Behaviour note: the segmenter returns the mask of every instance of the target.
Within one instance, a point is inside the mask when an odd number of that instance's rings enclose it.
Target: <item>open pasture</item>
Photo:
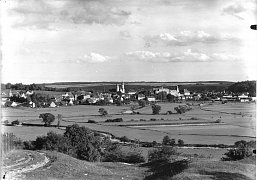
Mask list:
[[[13,133],[14,135],[22,140],[34,140],[39,136],[43,136],[47,134],[48,132],[52,131],[57,133],[61,133],[65,132],[63,130],[52,127],[40,127],[32,126],[34,127],[22,126],[2,126],[2,133],[9,132],[9,133]]]
[[[10,122],[17,119],[21,122],[26,122],[38,124],[43,124],[41,119],[38,118],[39,114],[48,112],[55,115],[62,114],[64,118],[60,125],[70,125],[76,123],[98,131],[107,132],[119,137],[126,136],[131,139],[139,139],[143,141],[154,141],[161,142],[163,137],[169,134],[171,138],[182,139],[187,143],[212,144],[231,144],[242,139],[247,140],[255,140],[255,111],[251,111],[246,115],[242,115],[233,112],[241,111],[248,112],[248,109],[254,109],[255,105],[254,103],[229,103],[225,104],[217,103],[200,108],[199,106],[195,105],[192,110],[182,114],[176,114],[164,115],[169,110],[174,112],[174,108],[182,103],[161,103],[159,104],[162,108],[160,115],[152,115],[151,105],[137,110],[140,114],[129,115],[131,114],[122,115],[121,112],[131,109],[129,105],[123,106],[91,106],[87,105],[60,107],[58,108],[42,108],[38,109],[24,108],[2,108],[3,115],[2,120],[7,120]],[[43,127],[7,127],[4,128],[9,132],[13,132],[18,136],[36,139],[36,136],[46,134],[48,131],[53,130]],[[162,126],[161,123],[166,123],[180,124],[200,122],[203,124],[207,124],[218,119],[221,119],[222,124],[203,126],[193,126],[189,125],[185,126]],[[142,125],[153,124],[159,124],[154,126],[144,127],[141,126],[137,127],[133,126],[129,127],[124,126],[122,127],[117,125],[128,125],[135,124],[138,123]],[[124,122],[116,123],[105,123],[104,121],[108,119],[114,119],[116,118],[122,118]],[[98,108],[105,108],[110,114],[106,116],[101,116],[98,112]],[[95,120],[98,124],[87,123],[89,120]],[[219,112],[218,110],[231,109],[225,113]],[[157,119],[154,121],[149,119]],[[53,124],[57,124],[56,120]],[[207,111],[205,110],[211,108]]]

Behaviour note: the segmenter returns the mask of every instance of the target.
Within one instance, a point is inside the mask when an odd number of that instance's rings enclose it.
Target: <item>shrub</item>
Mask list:
[[[131,152],[127,153],[123,152],[119,149],[117,150],[108,152],[108,154],[107,152],[103,161],[108,162],[122,162],[135,164],[136,163],[141,163],[145,162],[145,160],[143,156],[142,157],[141,153],[137,152]]]
[[[98,123],[94,120],[88,120],[88,123]]]
[[[184,141],[180,139],[178,141],[178,145],[181,146],[185,145],[184,144]]]
[[[161,106],[157,105],[152,105],[152,110],[153,114],[159,114],[161,109]]]
[[[131,142],[131,141],[128,137],[124,136],[119,138],[121,140],[119,141],[126,142]]]
[[[121,118],[117,118],[113,119],[108,119],[104,122],[123,122],[123,119]]]
[[[156,121],[156,119],[155,118],[151,118],[150,121]]]
[[[11,123],[13,126],[18,125],[21,123],[17,120],[13,121]]]
[[[167,111],[166,113],[167,115],[172,114],[173,114],[172,111]]]
[[[99,108],[98,113],[99,111],[100,115],[104,116],[108,115],[107,109],[106,111],[104,108]]]
[[[235,148],[228,150],[229,151],[224,154],[226,156],[222,158],[222,160],[227,161],[234,161],[238,160],[243,159],[245,158],[253,155],[253,149],[257,148],[256,147],[256,143],[255,141],[251,141],[247,142],[243,140],[241,141],[239,141],[235,142]]]
[[[160,160],[169,161],[172,155],[177,155],[177,154],[176,150],[172,147],[162,146],[164,147],[154,149],[149,151],[148,154],[148,160],[149,162],[154,161]]]
[[[9,123],[8,119],[7,121],[6,119],[3,123],[4,125],[8,125]]]
[[[216,121],[215,119],[215,123],[220,123],[221,121],[221,119],[217,119]]]
[[[35,149],[35,145],[34,145],[33,141],[24,141],[23,144],[24,149],[29,150],[34,150]]]
[[[175,145],[175,139],[170,139],[169,136],[164,136],[162,143],[164,145],[171,145],[171,146]]]
[[[142,153],[136,152],[132,152],[128,153],[125,157],[125,161],[123,162],[135,164],[136,163],[141,163],[145,162],[145,158],[140,154]]]
[[[139,106],[144,107],[146,106],[146,101],[144,100],[139,100],[138,102]]]
[[[178,114],[182,114],[186,112],[187,111],[191,110],[192,108],[186,105],[187,106],[183,105],[185,106],[178,105],[180,106],[174,108],[174,109]]]

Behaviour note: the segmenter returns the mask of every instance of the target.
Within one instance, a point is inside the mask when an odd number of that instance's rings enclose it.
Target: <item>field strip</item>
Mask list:
[[[162,127],[179,127],[184,126],[182,127],[187,126],[205,126],[222,125],[227,125],[227,124],[222,122],[218,123],[214,122],[207,122],[209,123],[203,122],[205,123],[201,122],[197,123],[197,122],[195,123],[159,123],[159,124],[157,123],[153,124],[155,123],[143,124],[137,124],[121,125],[117,125],[120,126],[133,127],[137,128],[144,127],[155,127],[153,126]]]
[[[32,155],[31,154],[27,154],[29,157],[27,161],[22,163],[23,164],[18,164],[21,166],[19,167],[14,169],[8,170],[7,170],[5,174],[7,180],[8,179],[21,179],[21,177],[20,177],[22,173],[26,173],[27,172],[32,171],[41,167],[45,166],[49,161],[49,160],[45,155],[44,153],[39,153],[39,154],[44,156],[44,160],[31,165],[31,163],[29,166],[29,162],[33,161]],[[17,167],[17,164],[16,165]]]
[[[8,166],[5,166],[4,169],[6,169],[13,168],[13,167],[28,163],[30,160],[31,162],[31,155],[30,154],[26,154],[28,155],[27,158],[21,158],[20,160],[16,160],[16,162],[18,162],[18,163]],[[25,161],[21,161],[23,159],[25,159]],[[20,161],[19,163],[18,161]]]
[[[235,113],[231,112],[232,113],[222,111],[207,109],[206,109],[202,107],[200,109],[204,111],[214,112],[226,114],[230,114],[234,115],[245,116],[252,117],[252,115],[243,114],[239,113]]]

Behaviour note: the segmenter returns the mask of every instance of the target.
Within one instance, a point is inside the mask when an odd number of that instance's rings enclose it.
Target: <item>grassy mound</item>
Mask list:
[[[252,156],[251,160],[233,161],[217,161],[209,159],[210,160],[204,159],[196,159],[190,164],[188,169],[184,170],[184,172],[173,177],[173,179],[177,180],[182,179],[188,179],[193,180],[204,179],[209,180],[207,179],[228,180],[232,179],[235,180],[243,179],[246,180],[255,180],[256,178],[255,167],[256,169],[255,162],[255,158],[254,156],[254,160]]]
[[[56,152],[45,151],[46,155],[50,159],[50,163],[44,167],[31,172],[26,173],[26,179],[100,179],[120,179],[124,178],[129,179],[143,179],[144,168],[140,168],[140,167],[123,163],[94,163],[80,160],[76,159],[64,154]]]

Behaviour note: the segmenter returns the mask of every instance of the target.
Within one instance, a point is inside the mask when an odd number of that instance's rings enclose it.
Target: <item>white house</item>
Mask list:
[[[143,94],[138,94],[138,98],[136,99],[141,100],[145,99],[145,95]]]
[[[151,102],[155,102],[156,100],[157,99],[153,96],[147,96],[147,98],[146,96],[147,100]]]
[[[49,107],[53,108],[57,106],[56,105],[54,102],[51,102]]]

